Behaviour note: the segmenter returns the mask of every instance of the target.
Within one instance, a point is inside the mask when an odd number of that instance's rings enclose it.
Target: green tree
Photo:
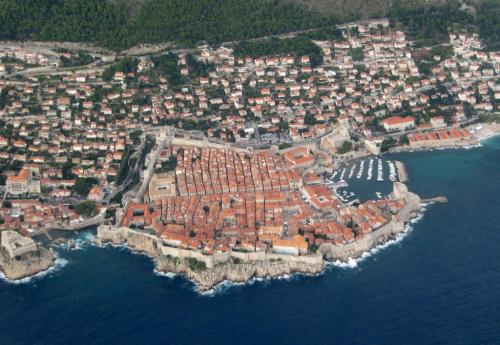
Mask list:
[[[261,41],[253,42],[242,42],[237,44],[234,48],[234,56],[241,57],[249,56],[254,57],[278,55],[282,56],[287,55],[293,55],[296,57],[309,56],[311,66],[315,67],[322,63],[323,57],[321,49],[309,39],[302,37],[294,37],[296,38],[280,39],[273,38]]]
[[[175,170],[177,165],[177,160],[176,156],[172,155],[171,155],[168,160],[161,163],[161,168],[156,170],[157,173],[161,173]]]
[[[353,148],[353,146],[351,142],[349,141],[344,141],[342,145],[337,151],[338,154],[344,154],[351,151]]]
[[[359,47],[361,48],[354,48],[350,50],[350,54],[351,56],[353,61],[360,61],[364,60],[364,55],[363,48]]]
[[[500,49],[500,1],[496,0],[487,0],[480,2],[476,13],[479,30],[480,35],[484,42],[487,50],[492,51],[496,51]]]
[[[86,200],[75,207],[75,211],[79,214],[85,217],[92,217],[96,215],[97,213],[96,203],[94,201],[90,200]]]
[[[94,178],[78,178],[75,182],[73,189],[75,192],[82,196],[87,196],[89,192],[93,185],[98,183],[98,181]]]
[[[314,125],[318,122],[317,121],[315,117],[315,116],[309,113],[305,115],[304,120],[304,124],[309,125]]]

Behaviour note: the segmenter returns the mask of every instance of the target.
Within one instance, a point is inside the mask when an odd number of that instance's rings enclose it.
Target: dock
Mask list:
[[[409,180],[405,165],[400,161],[395,161],[395,163],[398,173],[400,183],[401,182],[406,182]]]
[[[448,202],[448,199],[444,196],[437,196],[437,197],[422,199],[421,202],[424,203],[444,203]]]

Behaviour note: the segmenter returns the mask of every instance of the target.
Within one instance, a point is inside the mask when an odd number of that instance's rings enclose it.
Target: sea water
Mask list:
[[[58,249],[59,257],[65,260],[63,266],[21,284],[0,281],[0,345],[115,344],[416,344],[500,344],[500,141],[499,137],[488,140],[482,147],[469,150],[454,150],[406,153],[390,155],[387,159],[404,161],[410,177],[409,188],[424,197],[445,195],[449,203],[428,205],[419,219],[400,240],[346,265],[330,265],[326,272],[318,276],[294,276],[279,280],[254,280],[249,284],[222,284],[209,294],[199,294],[191,283],[182,278],[155,274],[153,262],[145,256],[131,254],[127,248],[99,247],[78,243],[80,250]],[[361,199],[372,198],[377,190],[385,195],[390,192],[390,181],[363,180],[354,179],[351,187]]]

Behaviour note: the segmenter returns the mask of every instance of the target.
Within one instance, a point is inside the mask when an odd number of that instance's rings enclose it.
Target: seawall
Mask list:
[[[295,256],[271,253],[267,253],[263,251],[255,252],[233,252],[221,254],[207,255],[197,251],[167,246],[162,243],[160,239],[153,235],[123,227],[115,227],[107,225],[101,225],[97,231],[97,243],[111,243],[115,245],[127,244],[132,250],[146,253],[155,260],[157,270],[161,272],[169,272],[177,274],[183,274],[195,283],[201,291],[205,291],[222,282],[227,280],[235,282],[244,282],[253,278],[274,277],[293,274],[293,273],[318,274],[324,269],[324,262],[321,254],[314,254],[302,256]],[[192,259],[204,264],[204,267],[193,267]]]
[[[405,230],[405,224],[417,216],[420,209],[421,200],[419,196],[408,191],[407,187],[402,183],[394,182],[393,198],[405,200],[406,204],[389,222],[376,229],[370,233],[357,238],[353,242],[342,245],[337,245],[329,243],[325,243],[321,244],[318,250],[327,260],[335,260],[346,261],[351,258],[358,258],[365,252],[369,250],[375,246],[386,242]]]
[[[158,237],[148,233],[127,228],[107,225],[102,225],[97,228],[97,243],[111,243],[117,245],[127,244],[132,250],[146,253],[154,259],[158,271],[184,274],[188,278],[196,283],[200,290],[207,290],[224,281],[243,282],[255,277],[273,277],[296,273],[315,274],[322,272],[324,268],[324,257],[328,260],[337,260],[346,261],[351,258],[357,258],[375,246],[386,242],[405,230],[405,224],[417,216],[420,209],[421,200],[418,195],[411,193],[403,183],[394,182],[392,197],[397,200],[405,200],[405,205],[388,222],[366,235],[357,237],[355,241],[342,245],[336,245],[329,243],[325,243],[320,246],[317,253],[299,256],[271,253],[265,251],[249,252],[230,251],[211,255],[207,255],[199,251],[168,246]]]

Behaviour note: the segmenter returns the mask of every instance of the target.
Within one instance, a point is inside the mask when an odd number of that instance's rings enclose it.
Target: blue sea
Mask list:
[[[154,273],[153,263],[145,256],[131,254],[126,248],[98,247],[83,244],[80,250],[59,250],[60,267],[44,275],[19,284],[0,281],[0,345],[115,344],[319,344],[500,344],[500,137],[487,140],[481,148],[395,154],[384,158],[405,161],[410,179],[409,188],[424,197],[445,195],[450,203],[429,205],[423,215],[402,240],[348,267],[331,267],[324,274],[315,277],[293,276],[288,279],[257,281],[244,285],[226,285],[207,295],[198,294],[191,283],[180,277],[167,277]],[[351,188],[359,193],[366,189],[366,181],[360,180],[360,185],[352,184]],[[373,180],[371,188],[377,188],[377,182]]]

